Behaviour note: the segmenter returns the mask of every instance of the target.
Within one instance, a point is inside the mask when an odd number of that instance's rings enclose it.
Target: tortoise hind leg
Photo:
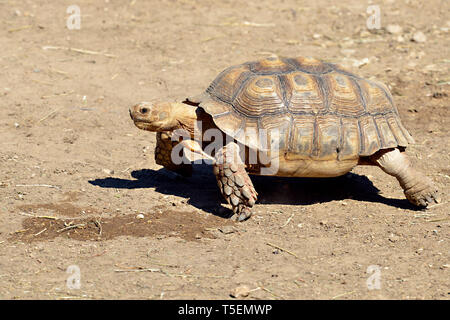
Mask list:
[[[162,132],[157,132],[157,142],[155,150],[155,160],[158,165],[161,165],[168,170],[172,171],[186,177],[190,177],[192,174],[192,164],[184,164],[186,163],[176,164],[172,162],[171,156],[172,150],[178,142],[176,141],[172,141],[170,136],[166,133]]]
[[[396,177],[404,191],[406,198],[413,204],[420,207],[426,207],[431,204],[440,202],[437,190],[426,176],[412,167],[405,153],[396,148],[377,153],[371,157],[372,161],[385,172],[395,177]]]
[[[257,193],[239,155],[239,147],[236,143],[232,142],[221,148],[215,155],[214,170],[218,185],[222,194],[229,204],[231,204],[235,215],[234,218],[239,221],[243,221],[247,219],[251,216],[251,208],[255,204],[257,197]]]

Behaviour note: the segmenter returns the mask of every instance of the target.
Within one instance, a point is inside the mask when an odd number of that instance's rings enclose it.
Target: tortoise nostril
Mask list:
[[[142,114],[144,114],[148,113],[149,109],[145,107],[144,108],[140,108],[142,109],[140,110]]]

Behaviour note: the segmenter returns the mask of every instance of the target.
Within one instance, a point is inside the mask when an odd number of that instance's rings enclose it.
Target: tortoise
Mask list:
[[[183,175],[191,175],[192,163],[175,161],[174,155],[179,153],[178,146],[211,161],[220,191],[232,208],[236,220],[243,221],[250,217],[258,195],[248,174],[293,177],[334,177],[344,175],[358,165],[372,165],[380,167],[384,172],[397,178],[407,199],[415,206],[424,207],[440,201],[437,190],[425,175],[413,168],[404,150],[415,141],[402,124],[391,94],[386,86],[378,81],[365,79],[348,71],[339,65],[305,57],[290,58],[271,56],[264,59],[229,67],[219,74],[203,93],[183,101],[167,102],[156,101],[139,103],[130,108],[130,116],[139,129],[157,132],[156,163]],[[225,142],[212,150],[208,149],[204,137],[208,130],[217,130]],[[181,129],[185,131],[185,140],[175,136],[174,132]],[[259,154],[255,157],[250,156],[251,152]]]

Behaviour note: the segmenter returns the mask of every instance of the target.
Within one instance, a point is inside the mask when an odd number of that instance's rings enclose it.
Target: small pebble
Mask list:
[[[360,59],[362,60],[357,60],[355,59],[353,63],[353,67],[355,67],[359,68],[369,63],[369,58],[365,57],[367,58]]]
[[[399,239],[399,237],[397,235],[393,234],[391,234],[388,239],[390,242],[394,242],[393,243],[398,241]]]
[[[403,30],[401,26],[397,25],[389,25],[387,26],[386,27],[386,31],[390,34],[398,34],[402,33]]]
[[[427,39],[424,33],[420,31],[413,33],[412,41],[419,43],[423,43],[426,42]]]
[[[103,169],[103,172],[109,175],[110,175],[114,174],[114,170],[107,169]]]
[[[397,42],[404,42],[405,40],[405,38],[401,35],[399,35],[396,39]]]
[[[245,285],[235,288],[230,294],[230,296],[234,298],[246,297],[249,295],[250,291],[249,287]]]
[[[135,217],[138,219],[144,219],[145,216],[143,214],[139,214]]]
[[[220,232],[224,233],[225,234],[230,234],[236,232],[236,231],[233,226],[224,226],[219,228],[218,228]]]

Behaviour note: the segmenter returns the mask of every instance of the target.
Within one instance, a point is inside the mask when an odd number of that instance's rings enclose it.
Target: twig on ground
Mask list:
[[[228,276],[208,275],[199,275],[181,274],[177,274],[166,272],[166,271],[159,268],[132,268],[128,269],[115,269],[114,272],[152,272],[161,273],[167,276],[172,277],[183,277],[181,278],[189,277],[200,278],[204,277],[209,278],[229,278]]]
[[[102,226],[100,222],[101,218],[100,216],[100,219],[96,219],[94,222],[94,223],[97,227],[99,230],[99,236],[103,235],[102,234]]]
[[[37,233],[32,236],[37,236],[41,234],[47,230],[47,228],[44,228],[44,229]]]
[[[54,220],[60,220],[60,218],[52,216],[42,216],[30,214],[23,212],[19,212],[20,215],[29,216],[29,217],[38,218]]]
[[[61,187],[53,185],[43,184],[28,184],[30,185],[24,184],[17,184],[16,187],[45,187],[52,188],[61,189]]]
[[[432,220],[427,220],[427,222],[438,222],[448,220],[450,219],[450,217],[443,217],[445,218],[440,218]]]
[[[266,244],[277,249],[278,249],[298,258],[298,256],[294,253],[277,245],[267,242],[266,243]]]
[[[286,223],[281,226],[281,228],[285,227],[292,219],[294,217],[295,213],[294,213],[287,219]]]
[[[84,224],[79,224],[75,225],[70,225],[57,231],[57,233],[63,232],[68,230],[80,227],[84,227],[86,225]]]
[[[277,295],[270,290],[264,287],[261,287],[259,288],[267,292],[273,296],[279,299],[281,298],[281,297]]]

